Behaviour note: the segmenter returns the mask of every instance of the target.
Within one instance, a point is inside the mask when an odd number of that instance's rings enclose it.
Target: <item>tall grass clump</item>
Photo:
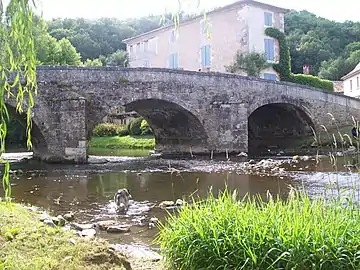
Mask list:
[[[311,199],[304,193],[291,190],[288,200],[274,199],[269,195],[269,202],[263,202],[260,197],[245,196],[241,201],[236,201],[237,195],[235,191],[232,195],[226,188],[217,198],[211,193],[205,202],[194,202],[190,205],[185,205],[176,215],[170,214],[167,221],[160,225],[160,231],[156,239],[160,246],[168,265],[172,269],[309,269],[360,269],[360,217],[359,212],[352,203],[347,202],[346,207],[341,200],[326,201],[325,198]]]

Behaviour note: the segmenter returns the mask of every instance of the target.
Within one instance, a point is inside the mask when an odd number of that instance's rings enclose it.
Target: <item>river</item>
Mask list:
[[[75,221],[81,223],[92,223],[102,220],[116,219],[127,224],[131,225],[131,232],[123,234],[110,234],[102,231],[99,235],[112,243],[151,245],[157,231],[156,227],[149,227],[145,220],[155,217],[164,222],[167,215],[166,211],[156,206],[161,202],[167,200],[175,201],[193,194],[201,198],[205,197],[210,188],[216,193],[227,185],[231,189],[238,189],[241,198],[247,193],[254,194],[260,194],[265,200],[268,190],[274,195],[279,195],[283,198],[287,197],[290,187],[303,188],[313,195],[322,194],[335,179],[341,187],[351,186],[355,182],[359,181],[359,175],[350,171],[343,166],[341,157],[339,164],[340,172],[334,173],[334,169],[326,158],[318,164],[314,157],[304,157],[295,162],[292,157],[277,157],[270,160],[248,163],[240,162],[235,159],[225,160],[195,159],[170,159],[152,158],[148,156],[148,151],[104,151],[94,150],[91,154],[103,155],[100,157],[91,157],[93,164],[83,165],[57,165],[41,164],[34,161],[13,163],[11,168],[16,171],[21,168],[23,172],[19,171],[11,176],[12,186],[12,194],[16,201],[42,207],[57,215],[66,213],[71,210],[75,213]],[[136,208],[132,209],[124,216],[118,216],[109,206],[116,191],[124,187],[128,188],[132,194]]]

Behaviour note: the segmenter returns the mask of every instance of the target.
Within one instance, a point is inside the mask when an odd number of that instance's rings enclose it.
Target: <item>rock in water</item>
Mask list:
[[[175,203],[177,206],[182,206],[184,203],[185,202],[181,199],[177,199]]]
[[[66,222],[66,220],[60,215],[56,216],[58,217],[52,217],[52,221],[53,221],[55,225],[60,226],[64,226]]]
[[[159,206],[161,208],[165,208],[175,206],[175,205],[174,201],[164,201],[160,203]]]
[[[70,221],[74,220],[74,213],[73,212],[69,212],[65,214],[64,213],[64,218],[66,221]]]
[[[105,231],[109,228],[108,227],[115,225],[115,221],[111,220],[107,220],[103,221],[96,222],[98,223],[96,224],[99,229]]]
[[[83,230],[80,232],[79,233],[80,236],[87,238],[94,238],[96,234],[96,230],[94,229],[87,229]]]
[[[162,256],[155,252],[147,248],[141,246],[131,245],[123,245],[117,244],[115,245],[111,245],[110,248],[116,251],[124,254],[129,256],[130,257],[139,259],[143,260],[154,261],[154,262],[162,260]]]
[[[107,228],[107,232],[110,233],[125,233],[130,232],[130,228],[127,226],[110,226]]]
[[[81,230],[92,229],[94,226],[94,224],[85,224],[73,223],[71,224],[73,228],[77,230]]]
[[[52,227],[56,227],[56,226],[52,219],[48,218],[48,219],[43,220],[43,223],[47,225]]]

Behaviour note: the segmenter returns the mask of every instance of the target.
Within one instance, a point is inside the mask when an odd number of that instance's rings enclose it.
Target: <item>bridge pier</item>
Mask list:
[[[37,123],[39,129],[42,134],[42,138],[39,140],[45,140],[45,142],[40,141],[37,145],[35,142],[33,152],[35,158],[48,163],[69,163],[78,164],[87,163],[87,142],[86,119],[86,99],[79,96],[78,97],[63,95],[63,97],[59,97],[47,99],[46,100],[49,110],[48,112],[39,110],[35,110],[35,114],[38,116],[37,118],[43,119],[41,123]],[[40,148],[36,146],[40,144]],[[36,140],[38,138],[32,138]]]

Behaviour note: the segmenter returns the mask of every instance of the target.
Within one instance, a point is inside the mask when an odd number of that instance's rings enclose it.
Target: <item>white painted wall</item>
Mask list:
[[[278,58],[276,47],[277,45],[277,41],[270,37],[265,34],[265,28],[266,30],[264,15],[265,11],[273,14],[272,18],[273,20],[273,27],[280,27],[276,25],[275,16],[278,16],[275,12],[254,6],[249,6],[248,24],[249,30],[249,52],[265,53],[264,39],[273,39],[275,43],[275,58]],[[268,68],[263,71],[261,77],[264,77],[264,73],[268,73],[272,74],[277,75],[277,74],[273,68]]]
[[[344,81],[344,95],[350,96],[353,97],[360,97],[360,73],[354,75],[353,76],[348,78],[345,80]],[[351,85],[351,81],[352,83],[352,88]]]

